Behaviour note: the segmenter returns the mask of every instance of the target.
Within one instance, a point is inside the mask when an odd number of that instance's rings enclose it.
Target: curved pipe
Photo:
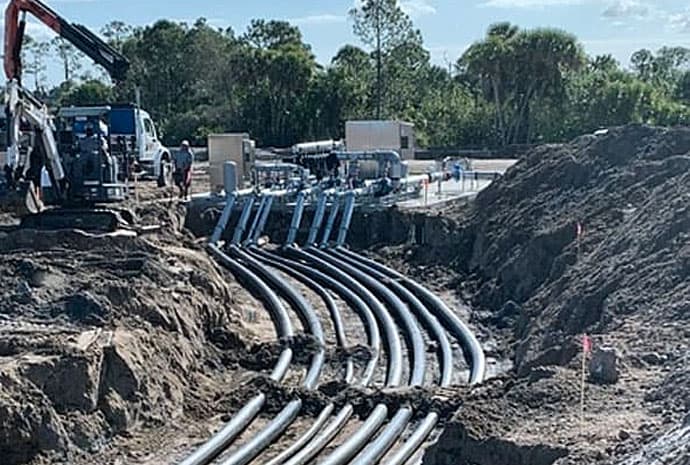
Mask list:
[[[310,256],[313,263],[325,262],[339,273],[346,272],[347,277],[352,276],[376,292],[380,297],[384,299],[390,308],[396,312],[411,340],[411,349],[413,361],[412,366],[411,385],[423,385],[425,366],[425,348],[423,338],[413,318],[400,299],[378,282],[348,264],[315,249],[305,253]],[[373,412],[357,432],[325,458],[320,464],[327,465],[338,465],[346,463],[363,448],[385,421],[388,414],[387,405],[381,404],[376,406]],[[404,430],[412,413],[410,408],[403,408],[398,411],[391,422],[364,453],[364,461],[375,455],[379,457],[392,445],[392,438],[397,437],[397,431]],[[379,315],[385,327],[396,329],[391,317],[384,307],[383,314]]]
[[[386,384],[390,387],[398,386],[402,377],[401,366],[402,354],[397,329],[387,311],[371,292],[356,280],[324,260],[309,253],[291,247],[283,251],[289,255],[307,261],[317,268],[338,281],[343,283],[356,293],[374,310],[386,333],[386,342],[389,348],[388,372]],[[379,404],[374,409],[360,429],[347,441],[339,446],[330,454],[325,463],[343,463],[357,453],[365,444],[380,428],[387,418],[388,410],[387,405]],[[332,438],[322,436],[323,441],[319,441],[300,457],[308,456],[308,460],[315,456]],[[300,461],[290,462],[290,465],[305,463]],[[336,432],[344,423],[336,425]],[[347,412],[342,411],[344,416]],[[329,432],[333,431],[329,427]]]
[[[437,316],[449,330],[458,340],[463,348],[464,355],[470,367],[470,373],[469,384],[479,384],[484,380],[486,369],[486,362],[484,352],[479,342],[472,332],[444,302],[423,286],[399,273],[372,260],[354,253],[342,247],[339,251],[376,269],[398,280],[420,298],[428,307],[432,308]]]
[[[356,266],[348,260],[333,253],[319,253],[325,260],[329,259],[348,273],[372,287],[385,298],[390,308],[395,309],[398,317],[412,342],[413,363],[414,369],[411,381],[411,386],[421,386],[424,380],[425,360],[425,345],[420,331],[414,319],[402,301],[376,278],[381,278],[375,272],[362,265]],[[411,407],[404,407],[399,409],[381,433],[373,440],[367,446],[351,463],[358,465],[366,465],[378,462],[398,439],[408,425],[413,413]],[[420,317],[429,316],[421,306],[423,310],[416,316]],[[327,460],[323,463],[334,465],[341,462]],[[400,293],[406,295],[405,291]],[[394,284],[392,289],[396,289]]]
[[[346,337],[340,313],[334,301],[328,292],[320,285],[309,277],[295,269],[295,264],[285,261],[280,257],[276,257],[257,248],[251,248],[248,253],[265,263],[292,276],[305,284],[321,297],[325,302],[334,325],[338,346],[346,347]],[[329,441],[333,438],[327,434],[314,439],[323,428],[336,406],[331,403],[326,406],[310,429],[306,432],[288,448],[269,461],[266,465],[281,465],[290,459],[290,463],[301,460],[315,448],[319,451],[324,441]],[[352,411],[351,405],[349,409],[343,408],[339,413],[337,418],[329,425],[328,430],[333,430],[335,424],[338,432],[350,416]],[[353,375],[353,360],[348,359],[346,368],[345,383],[351,383]],[[350,410],[344,417],[343,410]],[[339,421],[344,422],[339,425]]]
[[[413,454],[419,450],[422,445],[432,433],[438,422],[440,416],[435,412],[430,412],[425,418],[417,427],[413,433],[406,439],[405,443],[401,445],[390,458],[386,460],[385,465],[403,465],[411,458]]]
[[[281,465],[294,456],[307,446],[324,426],[335,409],[335,404],[328,404],[321,413],[309,430],[305,433],[288,448],[275,457],[264,464],[265,465]]]
[[[256,458],[259,454],[277,439],[297,417],[301,408],[302,401],[298,399],[289,402],[286,407],[282,409],[280,413],[258,433],[236,451],[228,458],[220,463],[223,465],[246,465]]]
[[[400,385],[402,374],[402,349],[397,329],[391,317],[382,303],[366,288],[341,269],[315,255],[318,251],[314,249],[303,251],[293,248],[289,248],[284,251],[289,255],[302,259],[306,259],[318,269],[328,274],[332,277],[343,283],[360,297],[374,313],[383,326],[389,355],[388,364],[388,373],[386,383],[388,387],[396,387]]]
[[[300,451],[287,461],[281,465],[304,465],[310,461],[333,440],[344,427],[352,415],[354,410],[352,404],[346,404],[340,411],[326,429],[321,432],[318,437],[314,438],[307,446],[303,447]]]
[[[206,465],[223,452],[232,442],[252,421],[258,414],[265,404],[266,398],[265,393],[259,393],[234,415],[231,421],[229,422],[208,441],[201,446],[180,463],[180,465]],[[286,311],[276,294],[252,272],[237,263],[220,250],[216,244],[210,243],[208,248],[212,255],[231,271],[236,276],[261,296],[276,326],[276,331],[279,338],[293,337],[293,328]],[[281,381],[286,375],[292,356],[292,350],[288,348],[283,350],[279,359],[271,375],[272,380]]]
[[[320,271],[304,265],[297,261],[292,261],[268,252],[255,248],[255,253],[268,257],[294,269],[310,277],[323,286],[331,289],[343,298],[355,311],[365,323],[365,328],[368,334],[368,342],[374,353],[363,373],[360,384],[366,387],[371,381],[375,372],[379,355],[380,339],[377,322],[372,312],[364,301],[354,292],[340,281]],[[311,460],[332,441],[345,426],[354,411],[352,404],[345,404],[330,424],[298,452],[283,464],[286,465],[304,465]],[[381,420],[377,417],[369,423],[368,434],[373,435],[385,419],[385,414]],[[354,280],[348,283],[357,287],[358,283]]]
[[[236,246],[230,246],[230,253],[242,261],[268,283],[272,285],[285,300],[295,309],[309,331],[317,340],[320,346],[319,350],[313,355],[311,364],[304,379],[303,384],[306,389],[314,389],[317,383],[324,363],[325,352],[324,347],[325,343],[323,332],[320,321],[314,310],[304,297],[278,275],[269,270],[253,257]],[[290,402],[282,409],[280,413],[246,443],[239,447],[232,455],[222,462],[222,465],[246,465],[255,458],[276,439],[293,423],[300,411],[302,404],[300,398]]]
[[[283,261],[281,257],[274,256],[255,247],[251,247],[246,252],[256,259],[291,276],[308,287],[324,301],[334,326],[337,345],[343,348],[347,347],[347,340],[341,315],[335,302],[331,296],[320,284],[315,281],[303,271],[296,268],[294,263]],[[354,370],[352,360],[347,360],[345,380],[348,384],[352,379]]]
[[[462,346],[466,358],[470,364],[470,376],[469,383],[474,384],[483,381],[485,370],[485,357],[480,345],[474,336],[459,318],[436,296],[421,285],[393,270],[367,258],[341,248],[339,252],[344,255],[365,263],[380,272],[404,283],[432,307],[451,330]],[[439,418],[437,412],[430,412],[406,441],[384,464],[389,465],[402,465],[413,456],[416,451],[420,449],[437,424]]]
[[[439,345],[438,349],[440,356],[440,370],[438,384],[443,387],[449,386],[452,380],[453,361],[452,348],[447,336],[444,328],[438,320],[424,305],[416,296],[403,286],[396,280],[391,278],[385,274],[343,253],[338,249],[328,251],[333,255],[353,266],[367,273],[382,283],[389,286],[409,307],[417,318],[432,335],[432,337]]]
[[[367,443],[385,421],[388,414],[388,407],[384,404],[379,404],[373,410],[367,419],[356,432],[349,437],[347,441],[334,450],[326,459],[318,462],[318,465],[342,465],[347,463]]]
[[[330,251],[353,265],[365,270],[383,282],[387,282],[393,290],[406,300],[417,316],[434,335],[440,346],[442,371],[438,384],[443,387],[450,385],[452,374],[452,349],[441,324],[411,292],[397,282],[395,278],[391,279],[389,275],[365,264],[340,250]],[[401,446],[387,461],[386,465],[402,465],[418,450],[434,429],[440,416],[435,412],[430,412]],[[361,464],[374,463],[381,459],[385,451],[385,438],[377,439],[376,443],[372,443],[354,463]],[[387,441],[393,441],[397,438],[394,427]],[[381,264],[380,268],[384,268]]]
[[[404,407],[399,409],[395,415],[389,422],[386,428],[356,457],[354,461],[348,462],[352,465],[371,465],[379,462],[380,460],[404,432],[412,416],[413,410],[409,407]]]
[[[288,260],[281,256],[258,249],[254,249],[255,253],[262,255],[294,269],[312,279],[323,286],[331,290],[342,297],[344,301],[348,303],[363,321],[367,332],[368,344],[373,352],[370,360],[361,377],[361,385],[365,386],[369,384],[375,373],[379,357],[381,342],[381,337],[375,317],[367,303],[340,281],[319,270],[314,269],[299,262]]]
[[[319,344],[319,350],[313,355],[311,365],[303,383],[306,389],[313,389],[316,385],[323,366],[325,355],[325,344],[323,330],[319,319],[310,303],[297,290],[275,273],[269,270],[253,257],[236,246],[231,246],[229,250],[232,255],[245,263],[247,267],[253,271],[259,276],[284,298],[296,311],[300,319],[308,329],[308,332],[314,336]]]
[[[342,260],[318,249],[310,250],[314,256],[331,264],[358,280],[378,295],[394,313],[410,343],[410,351],[412,355],[412,372],[410,382],[411,386],[423,386],[426,364],[425,356],[426,352],[424,340],[416,321],[406,306],[394,293],[381,283],[364,272]],[[384,309],[385,324],[395,326],[388,312]]]

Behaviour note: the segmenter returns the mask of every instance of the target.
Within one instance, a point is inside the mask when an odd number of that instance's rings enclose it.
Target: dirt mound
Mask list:
[[[570,428],[565,436],[555,431],[563,421],[578,422],[572,387],[565,398],[534,400],[544,413],[544,421],[520,405],[529,399],[521,399],[515,412],[501,414],[494,431],[474,436],[480,440],[509,438],[507,431],[530,429],[549,432],[522,442],[527,449],[545,446],[550,462],[571,463],[614,463],[678,423],[688,412],[688,365],[690,293],[690,128],[664,129],[639,126],[616,128],[603,136],[585,136],[565,145],[539,147],[480,195],[473,204],[449,207],[426,218],[426,244],[386,251],[406,263],[411,273],[423,280],[429,263],[448,265],[458,276],[452,281],[444,281],[474,305],[472,324],[501,336],[500,352],[513,359],[517,375],[524,378],[546,367],[565,367],[557,384],[544,379],[529,387],[533,390],[546,383],[557,392],[577,381],[582,332],[592,334],[595,347],[612,346],[618,355],[622,379],[611,388],[592,387],[591,401],[599,406],[596,415],[587,418],[584,435]],[[439,452],[446,446],[455,451],[446,456],[450,461],[459,451],[452,446],[453,440],[471,448],[464,440],[475,423],[461,412],[456,416],[456,434],[449,433],[425,463],[448,463]],[[596,426],[619,416],[616,405],[628,410],[620,420],[621,433]],[[466,463],[490,463],[489,458],[468,457]],[[522,454],[523,463],[540,463],[538,457]],[[568,459],[553,451],[562,449],[569,451]],[[508,407],[498,402],[500,413]]]
[[[232,281],[181,228],[183,208],[151,205],[137,212],[144,224],[159,224],[162,229],[142,237],[127,233],[97,236],[77,231],[42,232],[7,229],[0,233],[0,409],[0,456],[6,465],[26,463],[40,455],[71,460],[83,453],[101,450],[111,437],[134,432],[141,426],[160,426],[185,417],[187,404],[214,395],[207,379],[239,368],[222,364],[227,352],[244,346],[251,336],[240,322],[240,317],[229,305],[233,298],[228,282]]]

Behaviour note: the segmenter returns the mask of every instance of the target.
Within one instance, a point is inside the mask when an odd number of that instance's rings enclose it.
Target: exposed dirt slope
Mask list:
[[[423,279],[430,269],[420,264],[448,265],[461,275],[451,286],[475,305],[474,324],[504,335],[502,353],[513,359],[520,382],[493,400],[472,404],[459,412],[455,429],[451,428],[424,463],[553,463],[562,448],[567,454],[558,463],[613,463],[624,458],[680,422],[690,409],[690,328],[690,130],[631,126],[612,130],[606,137],[585,136],[568,144],[538,148],[468,206],[451,207],[426,220],[427,246],[408,247],[403,253],[412,273]],[[579,376],[580,334],[592,333],[595,346],[611,345],[619,355],[620,380],[613,386],[590,386],[584,427],[579,422]],[[524,452],[517,461],[462,455],[469,442],[502,438],[526,447],[546,447],[539,459]],[[577,239],[578,222],[583,225],[584,235]],[[517,457],[514,446],[504,457]],[[487,413],[494,423],[481,419]],[[400,258],[400,249],[390,252]]]
[[[250,333],[239,323],[239,316],[229,305],[233,297],[228,279],[200,247],[180,230],[183,208],[173,204],[147,207],[141,222],[162,224],[162,231],[142,237],[127,235],[92,236],[81,232],[37,232],[6,229],[0,236],[0,462],[6,465],[57,459],[79,460],[79,456],[101,450],[115,436],[130,435],[144,426],[148,428],[184,422],[210,413],[215,387],[213,380],[239,368],[225,363],[224,351],[243,349]]]

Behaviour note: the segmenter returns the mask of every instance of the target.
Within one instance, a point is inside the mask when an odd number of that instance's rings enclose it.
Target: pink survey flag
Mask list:
[[[579,222],[577,222],[576,229],[576,234],[578,239],[582,237],[584,234],[584,230],[583,225]]]
[[[586,334],[584,334],[582,340],[583,351],[586,355],[587,354],[591,353],[592,349],[592,341],[590,337]]]

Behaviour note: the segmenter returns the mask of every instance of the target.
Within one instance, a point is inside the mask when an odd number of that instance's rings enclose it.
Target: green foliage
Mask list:
[[[75,84],[71,81],[66,81],[52,92],[52,100],[59,106],[84,106],[103,105],[112,102],[114,97],[113,92],[113,88],[99,80],[88,80],[79,84]]]
[[[520,30],[506,22],[491,27],[485,40],[473,44],[458,61],[458,70],[466,75],[469,82],[476,82],[482,87],[485,97],[494,104],[496,132],[499,136],[501,145],[530,142],[534,138],[533,115],[535,106],[548,99],[555,105],[563,102],[565,87],[565,72],[579,69],[585,60],[582,48],[575,37],[562,31],[550,29]]]
[[[404,95],[397,92],[395,85],[408,82],[405,78],[400,76],[399,72],[406,70],[405,65],[399,61],[407,59],[406,50],[418,56],[408,57],[412,60],[420,59],[419,54],[425,55],[428,62],[428,52],[422,49],[422,42],[421,33],[414,29],[412,21],[404,12],[396,0],[365,0],[361,5],[350,10],[350,16],[353,21],[354,32],[367,47],[371,49],[376,69],[375,92],[376,119],[392,116],[399,108],[391,99],[399,99]]]
[[[116,88],[95,79],[76,78],[82,63],[79,54],[59,40],[54,40],[52,50],[63,62],[65,82],[47,94],[51,105],[90,105],[112,101],[133,102],[138,88],[142,106],[152,113],[165,143],[175,145],[185,138],[202,145],[210,132],[250,132],[260,145],[287,146],[300,141],[344,137],[344,121],[380,117],[412,121],[416,127],[420,146],[500,147],[507,144],[561,141],[606,127],[634,122],[664,125],[687,124],[690,120],[690,50],[680,47],[637,51],[632,57],[629,71],[609,55],[586,58],[576,37],[557,29],[522,29],[505,22],[490,27],[485,38],[470,46],[450,71],[432,64],[420,34],[396,0],[366,0],[350,11],[356,33],[364,48],[345,44],[326,67],[320,66],[298,28],[286,21],[254,20],[244,33],[214,28],[203,17],[191,24],[162,20],[148,26],[135,28],[118,21],[109,24],[100,32],[132,62],[128,79]],[[48,45],[29,40],[24,52],[25,74],[39,91],[45,87],[45,68]]]

